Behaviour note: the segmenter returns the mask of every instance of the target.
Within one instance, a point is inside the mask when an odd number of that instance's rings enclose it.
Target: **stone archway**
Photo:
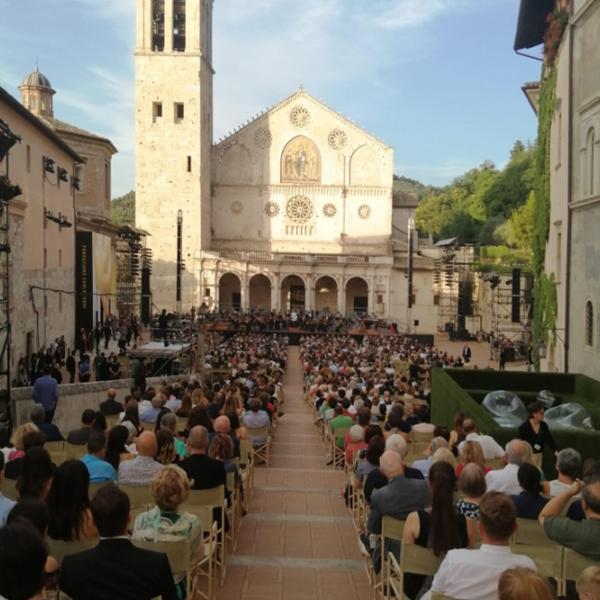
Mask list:
[[[281,284],[281,308],[282,312],[295,311],[301,311],[305,310],[306,302],[306,287],[304,282],[298,275],[288,275],[283,280]]]
[[[320,276],[315,283],[315,303],[314,308],[318,311],[327,311],[333,313],[338,312],[338,287],[335,279],[330,276]]]
[[[249,286],[249,308],[254,309],[265,310],[269,311],[271,308],[271,283],[268,277],[263,274],[256,274],[250,279]]]
[[[219,310],[241,310],[241,282],[239,277],[232,273],[226,273],[221,276],[219,283]]]
[[[364,315],[368,314],[369,310],[368,301],[369,291],[367,282],[362,277],[353,277],[346,282],[346,314],[347,316],[355,314]]]

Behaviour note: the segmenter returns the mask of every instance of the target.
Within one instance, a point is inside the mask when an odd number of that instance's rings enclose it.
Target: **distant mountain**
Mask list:
[[[419,201],[428,195],[438,190],[436,187],[424,184],[416,180],[402,176],[394,175],[393,188],[395,193],[413,194],[416,195]]]
[[[111,203],[111,218],[114,224],[119,225],[135,225],[135,191],[130,191],[130,192],[120,197],[113,199]]]

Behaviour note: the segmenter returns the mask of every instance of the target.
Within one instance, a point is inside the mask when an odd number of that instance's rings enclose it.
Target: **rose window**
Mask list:
[[[280,210],[280,209],[279,205],[275,202],[270,201],[266,203],[265,208],[265,214],[270,217],[275,217],[279,214]]]
[[[358,214],[361,219],[368,219],[371,213],[371,209],[368,205],[364,204],[366,205],[361,205],[358,210]]]
[[[288,201],[286,207],[286,214],[289,219],[295,223],[299,224],[303,224],[309,221],[313,216],[313,206],[311,200],[303,196],[295,196]]]
[[[339,150],[343,149],[346,145],[348,140],[347,135],[345,132],[339,129],[335,129],[330,132],[328,138],[328,142],[331,148],[335,150]]]
[[[255,133],[254,139],[256,146],[262,149],[265,149],[271,146],[272,140],[272,134],[268,129],[264,128],[259,128]]]
[[[311,121],[311,116],[309,110],[302,106],[297,106],[293,108],[290,114],[290,120],[293,125],[300,128],[303,128],[309,125]]]
[[[331,218],[335,216],[337,212],[337,209],[335,205],[331,203],[330,203],[323,205],[323,213],[325,217],[327,217]]]

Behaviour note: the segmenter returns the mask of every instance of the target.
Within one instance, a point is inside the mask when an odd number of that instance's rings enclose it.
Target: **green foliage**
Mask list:
[[[416,180],[402,176],[398,176],[394,175],[393,184],[394,192],[412,193],[416,194],[417,198],[420,200],[439,189],[435,187],[423,184]]]
[[[111,219],[115,225],[135,225],[135,191],[130,191],[130,192],[120,197],[113,199],[111,203]]]
[[[545,251],[549,233],[550,217],[550,141],[551,125],[554,113],[556,81],[556,69],[552,66],[543,82],[540,90],[538,114],[538,137],[535,161],[535,196],[533,210],[532,250],[535,281],[534,289],[535,305],[533,324],[533,340],[547,340],[549,331],[555,331],[557,308],[556,288],[553,275],[549,277],[544,273],[545,261]]]
[[[535,194],[532,190],[526,203],[514,211],[507,222],[508,233],[507,240],[509,245],[523,249],[528,254],[530,263],[533,257],[532,250],[534,231]]]

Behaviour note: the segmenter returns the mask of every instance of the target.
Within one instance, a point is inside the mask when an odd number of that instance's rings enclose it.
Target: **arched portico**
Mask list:
[[[346,315],[359,314],[366,315],[369,311],[369,292],[368,283],[361,277],[353,277],[346,282]]]
[[[219,279],[219,310],[241,310],[241,281],[239,277],[232,273],[226,273]]]
[[[315,310],[320,311],[326,310],[332,313],[337,312],[340,308],[338,305],[338,286],[336,280],[330,276],[323,276],[318,278],[315,284],[315,302],[314,306]]]
[[[285,312],[292,310],[299,311],[304,310],[306,305],[306,287],[304,282],[298,275],[288,275],[281,281],[281,310]]]
[[[271,308],[271,282],[267,276],[263,274],[256,274],[249,280],[249,305],[251,309],[270,310]]]

